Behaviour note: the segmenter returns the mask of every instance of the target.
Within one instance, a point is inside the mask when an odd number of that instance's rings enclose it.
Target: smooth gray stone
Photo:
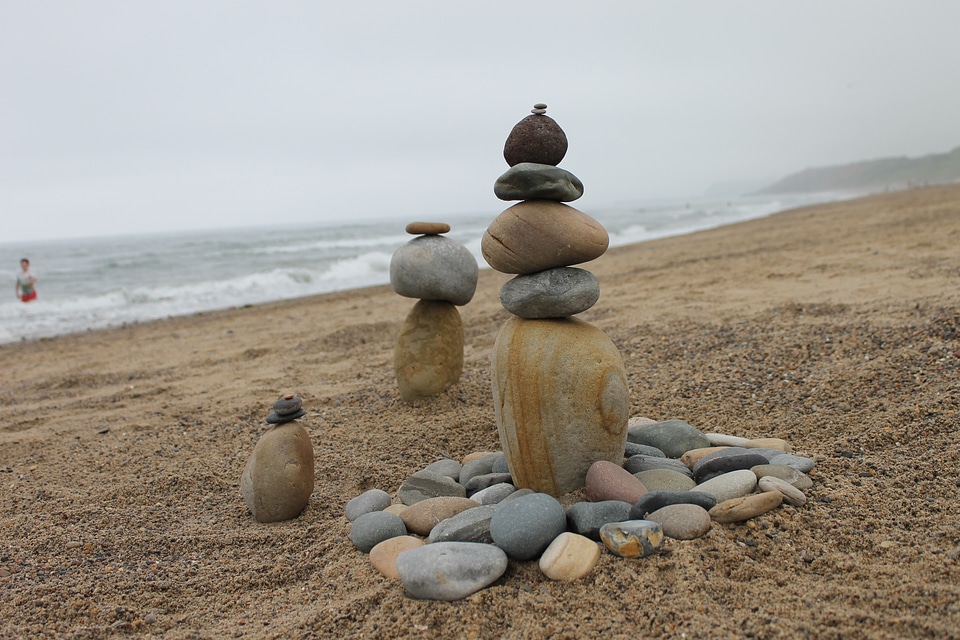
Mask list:
[[[427,300],[445,300],[457,305],[465,305],[471,300],[476,290],[479,268],[476,260],[465,246],[443,235],[426,235],[416,237],[395,251],[390,262],[390,282],[394,291],[402,296]]]
[[[490,523],[490,532],[495,544],[502,549],[510,557],[517,560],[528,560],[538,557],[555,538],[566,530],[566,516],[563,508],[555,498],[545,493],[533,493],[498,507]]]
[[[492,469],[498,458],[502,453],[493,452],[477,459],[472,460],[463,465],[461,469],[459,481],[462,485],[466,485],[472,477],[492,473]]]
[[[711,494],[695,491],[654,491],[646,494],[632,506],[628,519],[636,520],[643,519],[650,513],[671,505],[682,504],[693,504],[708,510],[717,504],[717,499]]]
[[[811,458],[803,457],[790,454],[782,453],[769,459],[770,464],[789,466],[794,468],[803,473],[807,473],[815,467],[815,460]]]
[[[659,448],[627,441],[624,457],[628,458],[637,455],[644,455],[650,457],[666,457],[662,451]]]
[[[645,471],[655,469],[669,469],[692,478],[692,472],[687,466],[678,460],[670,458],[665,458],[642,455],[635,455],[627,459],[624,463],[623,467],[632,474],[636,474]]]
[[[567,529],[572,532],[599,541],[600,537],[600,528],[607,523],[624,521],[629,519],[631,504],[617,500],[609,500],[597,502],[576,502],[566,509]]]
[[[683,454],[692,449],[705,448],[711,446],[706,437],[697,429],[681,420],[669,420],[650,424],[641,425],[628,428],[628,441],[655,447],[659,449],[669,458],[680,458]]]
[[[581,181],[571,172],[552,165],[523,162],[515,165],[497,179],[494,186],[495,196],[504,201],[542,199],[570,202],[582,196],[584,187]]]
[[[473,476],[464,486],[468,497],[479,491],[497,484],[512,483],[512,476],[508,473],[490,473],[477,476]]]
[[[430,464],[423,469],[424,471],[428,471],[449,477],[458,482],[461,468],[461,464],[457,461],[452,459],[441,459]]]
[[[748,438],[718,433],[704,433],[705,436],[712,446],[736,446],[741,447],[750,441]]]
[[[403,504],[408,506],[429,498],[444,496],[461,497],[466,497],[466,490],[461,484],[447,476],[424,470],[415,473],[405,480],[397,492],[397,497]]]
[[[778,449],[764,448],[749,448],[745,450],[755,453],[759,454],[765,457],[769,462],[775,457],[782,455],[785,455],[783,451]]]
[[[510,473],[508,463],[505,455],[502,451],[496,454],[498,457],[494,462],[491,468],[491,473]]]
[[[692,489],[696,483],[690,476],[671,469],[650,469],[633,474],[644,484],[649,492],[660,491],[688,491]]]
[[[405,551],[396,558],[396,566],[400,579],[405,588],[414,598],[447,601],[462,599],[491,584],[502,576],[508,565],[508,558],[502,550],[492,545],[467,542],[437,542]]]
[[[515,491],[507,496],[497,504],[498,507],[502,507],[509,502],[535,493],[532,489],[526,488],[520,488]]]
[[[497,509],[496,505],[491,504],[468,509],[437,524],[430,532],[428,539],[429,543],[449,541],[489,543],[493,542],[490,532],[490,521]]]
[[[794,486],[797,486],[797,482],[801,474],[801,472],[793,467],[785,465],[780,465],[767,464],[763,465],[758,465],[750,469],[757,476],[758,480],[767,476],[775,477],[785,481]]]
[[[509,483],[500,483],[488,487],[470,495],[470,499],[482,505],[493,505],[499,503],[517,491],[515,486]]]
[[[374,511],[359,516],[353,523],[350,530],[351,541],[357,549],[364,553],[368,553],[375,546],[384,540],[408,534],[407,529],[400,517],[392,513],[384,511]]]
[[[600,288],[596,277],[589,271],[572,267],[560,267],[529,274],[519,275],[504,283],[500,291],[500,302],[507,311],[521,318],[532,319],[567,317],[583,312],[593,306],[599,298]]]
[[[702,537],[709,531],[712,525],[712,519],[706,508],[693,504],[675,504],[663,507],[647,515],[646,519],[660,524],[663,530],[664,535],[671,538],[681,540],[690,540]]]
[[[761,454],[753,453],[748,450],[736,451],[736,447],[732,452],[726,450],[707,455],[696,463],[693,468],[693,477],[699,483],[729,472],[744,469],[748,470],[755,466],[767,463],[767,459]]]
[[[376,511],[381,511],[389,507],[392,502],[391,496],[385,491],[378,489],[371,489],[350,500],[345,507],[345,515],[349,522],[355,521],[359,516]]]
[[[751,493],[757,486],[758,478],[752,470],[737,470],[716,477],[697,485],[694,490],[700,492],[708,493],[714,496],[718,503],[728,500],[745,496]]]
[[[609,551],[621,557],[632,558],[639,558],[651,555],[661,548],[663,541],[663,532],[660,524],[649,520],[629,520],[622,522],[609,523],[601,527],[600,534],[601,540]]]
[[[758,486],[761,491],[777,491],[783,495],[784,502],[797,507],[803,506],[807,500],[805,495],[801,490],[787,482],[778,478],[770,476],[766,476],[759,479]]]

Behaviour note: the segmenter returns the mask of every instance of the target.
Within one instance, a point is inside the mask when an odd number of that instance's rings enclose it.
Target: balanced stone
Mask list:
[[[559,267],[534,273],[517,276],[503,284],[499,293],[501,303],[507,311],[517,316],[530,319],[563,317],[575,315],[592,307],[599,298],[600,288],[596,277],[589,271],[571,267]]]
[[[640,454],[632,456],[625,461],[623,466],[629,472],[635,474],[648,470],[659,469],[667,469],[692,478],[692,471],[680,461],[676,459],[663,457],[648,456]]]
[[[407,403],[440,393],[458,381],[462,373],[464,337],[462,319],[452,302],[420,300],[414,306],[404,321],[396,343],[394,363],[397,381],[401,396]]]
[[[746,520],[760,515],[780,506],[783,500],[783,494],[778,491],[769,491],[762,493],[749,495],[720,502],[709,511],[711,518],[719,523],[731,523]]]
[[[667,506],[682,504],[692,504],[708,510],[717,504],[716,498],[711,494],[698,491],[656,491],[648,493],[633,505],[629,514],[629,519],[637,520],[646,518],[649,513],[659,510]]]
[[[661,525],[655,522],[647,520],[629,520],[623,522],[609,523],[600,528],[600,536],[606,548],[616,555],[625,558],[639,558],[648,556],[656,552],[661,548],[664,536]]]
[[[500,272],[511,274],[527,274],[557,267],[569,266],[589,261],[599,257],[606,251],[609,241],[609,236],[601,224],[589,216],[568,205],[548,200],[531,200],[518,203],[503,211],[488,227],[481,240],[481,253],[490,266]]]
[[[426,537],[436,525],[449,518],[469,509],[477,508],[477,502],[461,497],[441,496],[420,501],[411,506],[400,515],[408,531]]]
[[[515,485],[558,496],[583,487],[587,470],[597,460],[607,460],[619,464],[623,459],[629,403],[625,366],[618,350],[608,336],[591,324],[574,319],[526,320],[511,317],[502,326],[495,343],[492,360],[493,396],[496,421],[501,441]]]
[[[404,504],[409,506],[426,499],[444,496],[466,498],[466,492],[463,486],[448,476],[441,475],[430,471],[423,470],[415,473],[403,482],[397,492],[398,499]]]
[[[709,442],[700,431],[683,421],[679,420],[669,420],[629,428],[628,439],[633,442],[659,448],[668,458],[680,458],[683,454],[692,449],[702,448],[710,446]]]
[[[695,478],[699,483],[728,472],[744,469],[748,470],[757,465],[766,464],[766,458],[759,454],[751,453],[745,449],[731,447],[721,451],[707,455],[696,463],[692,470]]]
[[[586,537],[569,532],[564,532],[554,539],[544,552],[539,561],[539,566],[541,570],[549,579],[557,581],[571,581],[576,580],[590,573],[596,565],[600,556],[600,545]]]
[[[552,541],[566,529],[566,516],[562,506],[554,497],[543,493],[535,493],[512,501],[497,508],[490,522],[490,534],[495,544],[506,552],[508,556],[517,560],[529,560],[539,556]]]
[[[396,560],[396,568],[403,585],[413,598],[447,601],[460,600],[491,584],[502,576],[508,565],[507,555],[494,545],[465,542],[439,542],[411,549],[400,554]]]
[[[702,537],[711,529],[711,516],[705,508],[694,504],[675,504],[663,507],[647,515],[646,519],[660,524],[666,537],[681,540],[690,540]]]
[[[775,477],[770,476],[766,476],[759,479],[758,486],[761,491],[777,491],[783,494],[783,500],[792,506],[799,507],[803,506],[807,500],[805,494],[799,489],[785,481]]]
[[[634,474],[644,485],[650,492],[657,491],[690,491],[696,484],[692,478],[687,475],[671,469],[651,469]]]
[[[314,456],[312,444],[306,431],[299,423],[293,421],[280,424],[265,432],[257,442],[241,476],[240,489],[246,505],[256,520],[265,523],[287,520],[297,517],[307,505],[314,488]]]
[[[388,493],[380,489],[371,489],[350,500],[345,507],[345,515],[348,520],[352,522],[359,516],[370,512],[383,510],[390,506],[392,499]]]
[[[266,421],[272,424],[282,424],[296,419],[306,414],[306,411],[302,409],[302,399],[292,394],[286,394],[276,401],[272,407],[273,411],[267,416]]]
[[[538,113],[525,117],[515,125],[508,136],[503,149],[503,155],[508,165],[512,166],[525,162],[552,165],[556,165],[561,162],[568,148],[568,142],[565,134],[555,120],[545,114],[545,108],[537,108]]]
[[[475,258],[465,246],[444,236],[427,235],[415,238],[395,251],[390,261],[390,282],[394,291],[402,296],[427,300],[443,300],[458,305],[469,303],[475,293],[478,277],[478,266]]]
[[[617,500],[596,502],[580,502],[570,505],[566,510],[567,526],[568,530],[595,540],[600,541],[599,531],[602,526],[611,522],[620,522],[630,519],[631,504]]]
[[[543,199],[564,202],[574,201],[582,196],[584,188],[582,183],[575,175],[564,169],[550,165],[523,162],[515,165],[498,178],[494,186],[494,193],[499,199],[507,201]]]
[[[492,485],[469,496],[471,500],[483,505],[490,505],[499,503],[517,490],[511,483],[500,483]]]
[[[450,224],[434,222],[410,222],[405,229],[406,233],[413,235],[434,235],[447,233],[451,230]]]
[[[385,540],[374,546],[369,553],[369,560],[374,568],[387,578],[400,578],[396,568],[396,558],[404,551],[424,545],[425,543],[422,539],[412,536],[403,535]]]
[[[465,510],[442,521],[432,528],[428,535],[429,542],[455,541],[468,542],[493,543],[490,533],[490,522],[497,509],[497,505],[484,505]]]
[[[639,500],[643,495],[647,493],[647,489],[640,480],[620,466],[607,460],[599,460],[590,466],[585,477],[585,492],[587,499],[593,502],[616,500],[631,504]]]
[[[754,490],[757,484],[757,476],[750,470],[737,470],[718,476],[696,486],[695,491],[712,494],[718,503],[731,499],[746,496]]]
[[[350,531],[351,542],[362,552],[367,553],[378,544],[385,540],[399,536],[404,536],[408,533],[405,525],[399,516],[385,511],[376,511],[359,516],[352,524]]]

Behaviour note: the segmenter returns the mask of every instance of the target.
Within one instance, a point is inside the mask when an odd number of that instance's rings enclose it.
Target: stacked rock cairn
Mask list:
[[[314,488],[314,453],[309,434],[296,420],[306,414],[299,396],[288,394],[278,399],[265,420],[274,427],[264,433],[257,442],[241,476],[241,492],[247,507],[258,522],[268,523],[292,519],[300,515],[308,503]]]
[[[629,398],[624,363],[615,345],[598,327],[572,317],[594,306],[601,293],[596,277],[587,270],[571,266],[599,258],[608,248],[608,233],[599,222],[565,203],[580,198],[584,188],[577,176],[557,166],[566,154],[568,143],[564,131],[546,112],[546,104],[539,103],[509,133],[502,153],[510,169],[498,178],[493,189],[499,199],[520,202],[504,210],[487,228],[481,242],[481,253],[492,269],[517,276],[505,283],[500,292],[501,305],[513,315],[500,329],[492,357],[493,395],[497,426],[510,471],[517,485],[557,496],[582,488],[588,468],[599,459],[619,463],[623,458],[629,414]]]
[[[401,296],[419,299],[404,320],[397,339],[394,358],[396,377],[401,397],[410,402],[438,394],[459,381],[462,372],[464,340],[462,321],[456,306],[466,305],[475,293],[478,277],[478,265],[472,254],[461,244],[443,235],[451,230],[446,223],[414,222],[407,225],[406,232],[416,237],[395,251],[390,262],[390,282],[394,291]]]

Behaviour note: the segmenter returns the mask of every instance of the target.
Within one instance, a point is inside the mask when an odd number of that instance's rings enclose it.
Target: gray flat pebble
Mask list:
[[[466,497],[466,490],[462,485],[448,476],[424,470],[415,473],[405,480],[397,492],[398,499],[404,504],[408,506],[429,498],[444,496],[457,497]]]
[[[465,542],[437,542],[405,551],[396,558],[396,569],[402,583],[411,596],[418,599],[449,601],[462,599],[491,584],[502,576],[508,565],[507,555],[494,545]]]
[[[427,540],[431,543],[449,541],[488,543],[493,542],[490,532],[490,521],[497,509],[496,505],[486,505],[466,510],[442,521],[431,530]]]
[[[711,446],[706,437],[698,430],[684,421],[678,420],[668,420],[650,424],[646,424],[628,428],[628,441],[655,447],[659,449],[669,458],[678,458],[691,449],[705,448]]]
[[[664,458],[666,457],[660,449],[647,445],[640,444],[627,441],[624,456],[627,458],[637,455],[644,455],[650,457],[657,457]]]
[[[470,495],[470,499],[482,505],[490,505],[500,503],[509,496],[517,491],[514,485],[507,483],[499,483],[488,487]]]
[[[345,515],[349,522],[355,521],[359,516],[376,511],[381,511],[389,507],[392,502],[390,495],[385,491],[378,489],[371,489],[350,500],[345,507]]]
[[[508,473],[490,473],[471,477],[464,485],[467,496],[471,496],[476,492],[497,484],[512,483],[512,476]]]
[[[385,540],[399,536],[407,535],[407,529],[400,517],[392,513],[381,511],[374,511],[359,516],[353,523],[350,530],[351,543],[362,552],[367,553],[375,546]]]
[[[617,500],[608,500],[597,502],[580,502],[572,504],[566,509],[567,529],[572,532],[599,541],[600,539],[600,529],[603,525],[613,522],[619,522],[629,519],[631,504]]]
[[[769,459],[770,464],[789,466],[794,468],[803,473],[807,473],[813,469],[815,465],[815,461],[811,458],[804,457],[791,454],[787,454],[782,453]]]
[[[668,469],[692,478],[692,471],[681,461],[671,458],[640,455],[630,456],[624,463],[623,466],[629,473],[634,474],[654,469]]]
[[[708,510],[717,504],[716,497],[711,494],[698,491],[655,491],[645,495],[633,505],[629,515],[629,519],[636,520],[645,519],[647,514],[661,509],[667,506],[682,504],[694,504]]]
[[[463,465],[460,472],[459,482],[464,486],[472,477],[492,473],[494,465],[503,454],[496,452],[492,452],[480,458],[472,460]]]
[[[443,459],[433,462],[423,469],[428,471],[449,477],[455,481],[459,481],[461,465],[458,461],[451,459]]]
[[[499,293],[502,306],[509,312],[521,318],[532,319],[567,317],[586,311],[596,303],[600,294],[600,288],[596,277],[587,270],[571,267],[559,267],[529,274],[519,275],[503,284]]]
[[[506,552],[509,557],[518,560],[528,560],[538,557],[558,535],[566,530],[566,516],[563,508],[555,497],[542,493],[533,493],[498,507],[490,523],[490,532],[495,544]]]
[[[757,465],[766,464],[767,460],[764,456],[745,449],[731,447],[703,457],[694,465],[692,470],[694,478],[700,483],[728,472],[744,469],[748,470]]]
[[[498,456],[495,460],[491,468],[491,473],[510,473],[509,467],[507,461],[505,454],[501,452],[494,454]]]

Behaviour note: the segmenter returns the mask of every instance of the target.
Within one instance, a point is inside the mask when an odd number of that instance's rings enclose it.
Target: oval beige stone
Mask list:
[[[712,447],[708,447],[693,449],[686,452],[681,456],[680,461],[682,462],[688,467],[692,469],[695,464],[702,458],[707,455],[729,448],[725,446],[716,446]]]
[[[411,310],[402,324],[395,348],[395,371],[401,398],[409,402],[438,394],[459,381],[462,372],[464,337],[461,317],[454,304],[446,301],[419,300]]]
[[[744,448],[762,448],[779,450],[785,453],[792,453],[792,446],[784,440],[779,438],[758,438],[749,440],[741,446]]]
[[[793,506],[800,507],[804,505],[807,500],[805,494],[799,489],[788,482],[779,478],[771,476],[766,476],[759,479],[758,485],[761,491],[777,491],[783,494],[784,501]]]
[[[314,488],[314,456],[312,444],[306,431],[298,422],[289,422],[275,427],[264,433],[255,446],[241,477],[241,491],[247,507],[257,521],[266,523],[287,520],[297,517],[307,505]]]
[[[709,512],[712,519],[717,522],[723,524],[738,522],[758,516],[780,506],[783,500],[783,494],[777,491],[767,491],[762,493],[750,495],[725,501],[714,506]]]
[[[420,501],[410,506],[399,515],[409,531],[420,535],[427,536],[433,528],[440,522],[470,508],[481,506],[476,502],[467,498],[441,496]]]
[[[400,579],[396,567],[396,559],[399,554],[407,550],[422,546],[426,543],[422,539],[412,536],[398,536],[380,542],[370,550],[369,559],[374,568],[387,578]]]
[[[554,539],[540,557],[539,566],[541,570],[549,579],[557,581],[574,581],[590,573],[596,565],[601,554],[601,547],[594,541],[584,536],[570,532],[564,532]]]
[[[527,200],[519,203],[505,210],[489,225],[481,240],[481,253],[490,266],[500,272],[512,274],[527,274],[553,268],[574,265],[592,260],[602,255],[608,247],[609,237],[603,226],[594,219],[572,207],[558,202],[546,200]]]
[[[587,471],[594,462],[605,459],[620,465],[624,453],[629,413],[629,397],[623,361],[615,345],[601,330],[586,322],[572,318],[529,320],[512,317],[503,324],[494,346],[492,369],[494,410],[501,442],[515,485],[557,496],[583,488]]]

